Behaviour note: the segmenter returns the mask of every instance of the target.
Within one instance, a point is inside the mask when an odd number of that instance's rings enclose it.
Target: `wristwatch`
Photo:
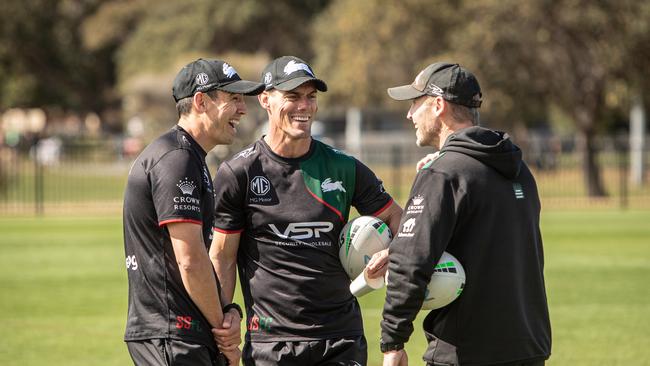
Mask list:
[[[386,343],[380,342],[380,349],[382,353],[388,352],[391,351],[396,351],[400,350],[404,348],[404,344],[402,343]]]
[[[243,312],[241,308],[238,304],[234,303],[229,303],[231,304],[225,305],[222,309],[222,311],[224,314],[228,312],[229,310],[234,309],[239,313],[240,317],[240,319],[243,319]]]

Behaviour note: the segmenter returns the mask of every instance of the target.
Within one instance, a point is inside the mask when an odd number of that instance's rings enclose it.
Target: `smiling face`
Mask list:
[[[269,91],[265,91],[260,97],[260,101],[263,107],[268,111],[271,130],[275,130],[287,139],[292,140],[311,139],[311,126],[318,110],[317,97],[317,90],[312,82],[307,82],[292,90],[288,91],[284,91],[273,89]]]
[[[236,134],[236,128],[239,123],[242,116],[246,114],[246,106],[243,94],[234,94],[218,90],[215,98],[204,94],[206,105],[205,113],[207,117],[207,130],[210,137],[216,144],[231,144]]]

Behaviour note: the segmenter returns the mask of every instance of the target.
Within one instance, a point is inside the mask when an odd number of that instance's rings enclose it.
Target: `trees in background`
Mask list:
[[[317,0],[307,1],[289,0],[268,2],[261,0],[208,0],[172,1],[136,0],[132,1],[111,0],[103,2],[96,12],[84,24],[84,38],[89,48],[96,49],[116,46],[115,58],[120,82],[124,82],[139,73],[153,71],[166,71],[171,67],[187,63],[189,55],[205,53],[222,55],[226,53],[282,55],[292,53],[308,58],[312,58],[309,27],[313,17],[328,4],[329,0]]]
[[[638,82],[650,65],[650,42],[647,31],[650,16],[648,3],[641,1],[603,1],[575,0],[550,1],[540,0],[527,2],[490,0],[477,3],[467,3],[468,17],[477,21],[462,35],[455,34],[456,44],[463,47],[468,55],[480,61],[477,66],[491,87],[499,89],[516,105],[524,106],[513,108],[513,114],[535,119],[534,115],[555,106],[571,119],[579,136],[579,141],[583,156],[582,162],[586,188],[590,196],[605,196],[596,154],[595,137],[600,126],[607,125],[608,111],[629,103],[629,95],[639,93],[644,87]],[[535,107],[526,111],[526,105]]]
[[[386,87],[402,84],[414,77],[415,73],[428,64],[434,57],[443,55],[450,49],[447,36],[457,19],[456,5],[442,0],[425,1],[421,0],[406,0],[400,1],[380,0],[357,1],[353,0],[336,0],[316,20],[313,26],[313,43],[316,56],[315,67],[323,78],[329,81],[332,90],[327,94],[328,101],[348,106],[365,107],[390,104],[386,91]]]
[[[290,53],[310,60],[331,88],[324,102],[343,106],[403,108],[386,97],[385,88],[409,81],[417,71],[435,60],[457,61],[474,71],[481,80],[486,100],[481,112],[489,125],[508,129],[518,126],[535,126],[558,112],[572,123],[582,140],[584,177],[590,196],[604,195],[595,152],[594,137],[618,115],[625,115],[633,96],[649,99],[650,82],[646,75],[650,65],[650,3],[642,0],[534,0],[523,2],[512,0],[457,1],[427,0],[280,0],[271,2],[260,0],[193,0],[189,1],[117,0],[6,0],[0,10],[0,109],[16,106],[58,106],[69,109],[99,112],[119,108],[124,112],[123,119],[150,103],[157,112],[156,98],[169,105],[169,85],[179,67],[198,56],[223,57],[237,64],[243,76],[256,79],[263,64],[270,58]]]
[[[109,0],[101,3],[96,12],[87,18],[82,27],[83,43],[91,50],[112,50],[117,78],[116,84],[123,98],[123,115],[126,120],[136,115],[145,119],[151,137],[170,124],[174,116],[170,87],[174,76],[182,66],[199,57],[226,59],[234,64],[243,78],[259,79],[261,70],[272,55],[293,54],[309,59],[313,57],[310,41],[310,25],[313,18],[328,4],[329,0],[314,0],[310,1],[288,0],[268,2],[261,0],[206,0],[172,1],[136,0],[131,1]]]
[[[98,1],[5,0],[0,8],[0,108],[5,109],[11,107],[55,106],[86,111],[100,110],[112,100],[111,90],[115,82],[111,55],[100,50],[90,51],[83,47],[78,29],[84,20],[97,9]]]
[[[456,2],[408,0],[399,2],[380,0],[361,2],[338,0],[317,21],[314,34],[318,64],[324,66],[328,78],[336,80],[333,98],[338,102],[359,105],[385,104],[385,87],[404,83],[412,78],[415,72],[434,60],[455,60],[475,71],[482,83],[485,100],[485,117],[491,125],[511,127],[518,125],[533,125],[547,119],[552,108],[559,110],[570,119],[580,136],[585,182],[589,196],[605,195],[596,158],[595,139],[599,126],[607,125],[608,111],[629,105],[630,95],[647,95],[650,90],[645,76],[650,68],[650,5],[643,1],[538,0],[523,2],[512,0],[493,0]],[[335,24],[334,30],[326,34],[330,24]],[[345,17],[353,12],[365,16]]]

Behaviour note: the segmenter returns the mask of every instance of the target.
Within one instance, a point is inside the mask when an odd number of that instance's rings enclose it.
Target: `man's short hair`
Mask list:
[[[193,96],[192,97],[188,97],[178,100],[176,104],[176,108],[178,112],[179,117],[184,116],[182,115],[187,115],[191,112]],[[211,99],[218,98],[218,90],[211,90],[206,93]]]
[[[477,126],[480,124],[480,116],[478,108],[474,108],[450,102],[447,102],[452,117],[456,122],[471,121],[472,125]]]

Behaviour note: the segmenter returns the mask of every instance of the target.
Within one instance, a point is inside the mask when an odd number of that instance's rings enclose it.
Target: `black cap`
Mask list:
[[[175,78],[172,90],[174,99],[177,103],[181,99],[193,96],[196,92],[207,92],[213,90],[220,90],[234,94],[255,95],[259,94],[265,89],[263,84],[251,81],[242,80],[232,66],[225,62],[220,60],[206,60],[201,58],[190,63],[181,69]]]
[[[387,90],[390,97],[396,100],[408,100],[417,98],[424,95],[439,96],[450,102],[473,108],[479,108],[482,102],[481,98],[482,96],[479,84],[475,76],[466,69],[457,64],[443,63],[433,63],[428,66],[418,74],[412,84],[391,88]]]
[[[262,74],[262,80],[266,90],[275,89],[286,91],[292,90],[309,81],[314,81],[317,90],[323,92],[327,91],[327,86],[325,82],[316,78],[311,68],[305,61],[293,56],[283,56],[277,58],[267,65]]]

